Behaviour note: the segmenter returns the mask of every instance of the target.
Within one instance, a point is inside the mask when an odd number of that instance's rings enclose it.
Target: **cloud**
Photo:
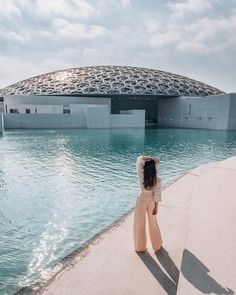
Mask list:
[[[12,41],[16,43],[24,43],[25,41],[25,39],[21,36],[15,32],[11,31],[1,31],[0,29],[0,40],[4,40],[8,42],[11,41],[12,43]]]
[[[205,45],[200,43],[194,42],[181,42],[181,43],[177,45],[177,49],[180,51],[191,53],[202,54],[206,54],[210,52],[209,48]]]
[[[88,1],[82,0],[37,0],[36,5],[37,12],[41,17],[46,18],[57,18],[78,19],[88,19],[90,18],[97,13],[93,6],[88,3]]]
[[[213,39],[213,38],[217,37],[221,39],[221,40],[226,38],[233,37],[235,36],[236,24],[236,15],[234,15],[228,18],[212,19],[205,17],[200,19],[196,22],[192,24],[191,24],[185,29],[190,33],[195,35],[195,39],[199,41],[209,41],[209,38]]]
[[[76,49],[66,48],[49,54],[45,57],[40,56],[37,58],[31,56],[27,59],[23,59],[17,56],[13,56],[9,57],[5,55],[0,54],[0,60],[1,68],[3,69],[0,73],[0,82],[1,80],[0,88],[7,86],[21,80],[30,78],[31,77],[49,72],[56,70],[64,69],[66,68],[75,67],[75,60],[78,55],[78,51]]]
[[[208,10],[212,8],[212,3],[210,2],[215,2],[216,0],[211,1],[201,0],[186,0],[186,1],[174,3],[168,3],[167,6],[171,11],[172,15],[172,17],[180,18],[185,16],[187,14],[195,14],[204,13]]]
[[[98,57],[98,55],[99,55],[97,50],[94,48],[84,48],[83,53],[82,51],[82,55],[86,58],[91,58]]]
[[[157,47],[169,45],[177,42],[181,40],[182,39],[181,32],[177,31],[167,31],[165,32],[153,34],[150,38],[150,42],[151,46]]]
[[[5,1],[1,1],[0,18],[0,19],[3,18],[9,19],[12,18],[21,18],[22,16],[21,11],[17,6],[13,0],[9,0]]]
[[[159,22],[155,19],[150,19],[146,24],[146,29],[148,33],[155,33],[160,27],[160,26]]]
[[[191,0],[186,0],[188,1],[169,4],[167,4],[167,8],[171,8],[168,22],[158,22],[154,20],[150,20],[146,25],[146,29],[149,36],[149,43],[152,47],[157,48],[165,47],[169,49],[176,50],[182,52],[191,53],[196,55],[211,54],[215,51],[223,50],[224,47],[230,46],[236,42],[236,38],[235,34],[236,28],[236,17],[235,13],[226,17],[212,17],[199,15],[191,18],[191,20],[186,19],[180,23],[176,17],[188,12],[203,12],[204,7],[209,9],[212,8],[212,3],[217,1],[206,2],[205,5],[198,7],[197,2],[200,6],[202,0],[193,1]],[[178,9],[175,12],[174,8]]]
[[[31,74],[35,73],[35,65],[29,62],[23,61],[19,58],[15,57],[16,58],[10,58],[6,56],[0,55],[0,60],[1,68],[0,75],[1,87],[3,87],[13,83],[17,81],[22,80],[28,77],[30,77]]]
[[[129,6],[130,4],[131,6],[131,1],[129,0],[120,0],[123,7],[125,8]]]
[[[1,65],[0,82],[0,87],[32,76],[59,69],[87,65],[111,64],[140,66],[161,69],[189,76],[216,86],[225,90],[230,89],[235,91],[236,62],[235,57],[236,35],[236,5],[235,0],[227,0],[227,5],[220,0],[171,0],[167,1],[161,0],[140,1],[120,0],[116,1],[110,0],[10,0],[1,2],[0,19],[0,61]]]
[[[61,19],[55,19],[53,22],[52,26],[55,32],[59,37],[68,39],[79,40],[89,40],[102,37],[109,35],[109,32],[105,27],[96,25],[84,25],[86,24],[75,22],[77,23],[69,23],[68,21]]]

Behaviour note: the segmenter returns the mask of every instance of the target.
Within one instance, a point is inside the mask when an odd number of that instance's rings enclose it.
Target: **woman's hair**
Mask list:
[[[144,166],[144,179],[143,184],[145,189],[147,190],[151,190],[156,184],[157,177],[156,174],[157,174],[156,170],[155,161],[153,160],[146,160]]]

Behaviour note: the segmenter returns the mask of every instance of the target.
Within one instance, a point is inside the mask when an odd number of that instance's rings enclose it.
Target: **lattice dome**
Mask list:
[[[61,70],[41,75],[27,79],[4,88],[0,90],[0,95],[82,95],[102,95],[106,96],[111,95],[137,95],[172,96],[203,96],[220,94],[222,91],[218,89],[201,82],[191,79],[187,77],[159,70],[135,67],[121,66],[93,66],[89,67],[84,67]]]

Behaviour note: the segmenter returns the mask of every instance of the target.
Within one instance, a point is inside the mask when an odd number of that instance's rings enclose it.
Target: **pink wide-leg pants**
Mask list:
[[[141,192],[137,198],[134,214],[134,247],[136,251],[145,251],[147,242],[146,233],[146,216],[148,217],[149,229],[150,237],[153,249],[155,251],[159,250],[162,244],[162,239],[159,227],[156,219],[156,215],[152,215],[152,211],[155,204],[153,199],[153,195],[149,193]]]

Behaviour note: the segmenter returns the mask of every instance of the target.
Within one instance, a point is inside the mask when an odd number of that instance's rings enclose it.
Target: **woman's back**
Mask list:
[[[155,182],[153,186],[148,188],[145,188],[144,182],[144,178],[145,158],[144,156],[140,156],[137,158],[136,165],[136,170],[140,180],[140,193],[144,193],[148,195],[151,194],[153,195],[155,202],[158,202],[162,200],[161,195],[161,179],[158,177],[156,177]]]

